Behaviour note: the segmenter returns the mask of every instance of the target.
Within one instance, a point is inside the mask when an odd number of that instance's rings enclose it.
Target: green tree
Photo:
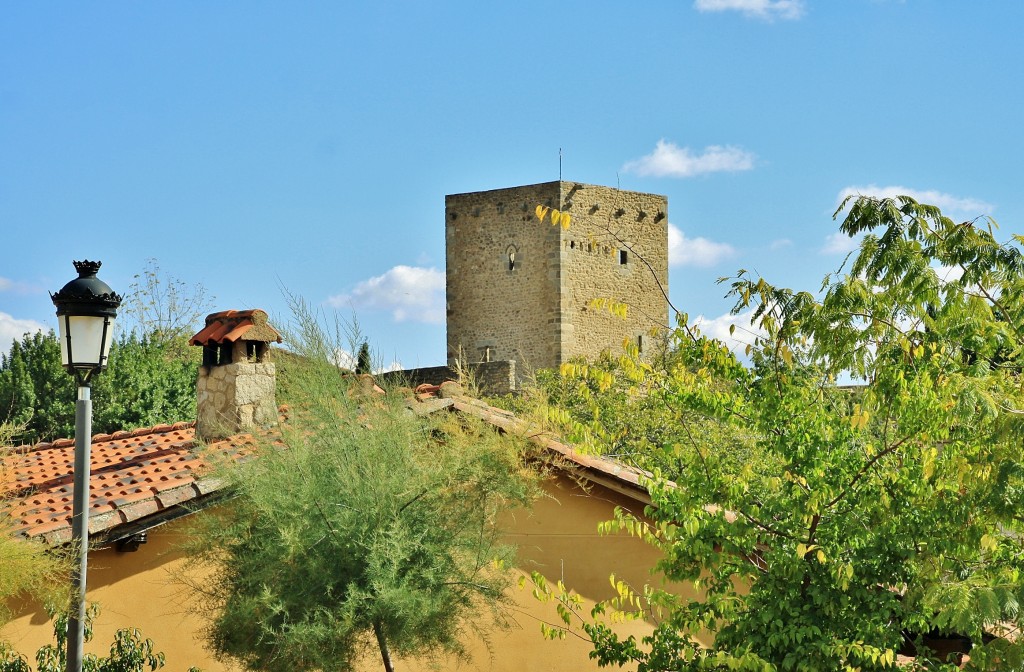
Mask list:
[[[500,510],[526,503],[533,488],[521,465],[520,444],[454,414],[423,419],[409,412],[402,399],[372,396],[332,364],[336,349],[315,326],[297,340],[285,338],[300,353],[287,358],[292,413],[277,439],[261,448],[259,458],[224,471],[237,496],[230,506],[206,518],[194,549],[197,562],[214,568],[212,580],[199,586],[210,597],[212,648],[254,670],[349,670],[355,657],[370,642],[375,640],[387,670],[393,670],[392,655],[461,653],[463,633],[485,625],[485,611],[499,612],[509,577],[505,566],[513,550],[499,542],[494,518]]]
[[[728,445],[711,448],[696,437],[660,449],[684,457],[679,469],[658,471],[650,481],[653,504],[645,521],[620,512],[604,531],[627,530],[663,550],[659,569],[671,580],[692,582],[704,596],[686,600],[657,588],[619,586],[620,596],[581,619],[600,664],[635,664],[639,670],[955,670],[957,661],[927,647],[926,635],[969,637],[969,670],[1014,670],[1024,666],[1019,630],[1024,623],[1024,550],[1021,539],[1024,504],[1024,406],[1020,378],[1024,324],[1024,263],[1018,244],[996,241],[991,221],[954,223],[933,207],[902,198],[855,200],[841,226],[843,233],[864,238],[848,266],[826,279],[820,296],[777,287],[741,271],[731,284],[737,312],[751,309],[764,335],[747,351],[753,363],[747,366],[722,344],[685,325],[673,333],[679,362],[668,372],[649,370],[648,384],[681,418],[704,417],[754,436],[756,455],[738,468],[727,459]],[[614,608],[658,622],[652,636],[619,638],[608,625],[607,611]],[[579,612],[570,594],[548,593],[564,602],[567,626]],[[852,389],[835,382],[849,374],[860,384]],[[900,651],[917,655],[912,662],[897,662]]]
[[[62,368],[59,342],[52,330],[48,332],[37,332],[25,334],[20,341],[13,342],[9,353],[0,357],[0,421],[7,422],[19,427],[21,431],[11,438],[26,443],[72,436],[74,424],[75,385],[73,379]]]
[[[355,373],[360,374],[365,374],[372,373],[372,363],[370,350],[368,342],[364,340],[361,344],[358,352]]]
[[[189,347],[184,338],[178,337],[175,346],[146,335],[140,336],[133,332],[118,339],[112,348],[108,369],[94,382],[95,394],[94,429],[100,432],[112,432],[120,429],[142,427],[194,419],[196,415],[196,400],[195,383],[198,368],[201,362],[201,348]]]
[[[107,370],[93,380],[94,400],[93,429],[95,433],[108,433],[118,430],[193,419],[195,415],[195,379],[201,356],[198,348],[189,348],[182,338],[175,346],[151,337],[132,333],[119,336],[112,345]],[[11,438],[28,443],[73,436],[76,393],[73,380],[61,367],[60,350],[56,335],[52,331],[29,334],[13,344],[10,353],[0,357],[0,417],[22,429]]]
[[[582,450],[607,456],[645,470],[659,469],[667,473],[679,469],[686,463],[686,456],[670,448],[696,439],[709,449],[724,444],[731,449],[721,457],[737,469],[753,456],[754,438],[741,428],[726,426],[712,419],[669,403],[658,391],[658,382],[671,364],[671,358],[653,362],[639,360],[633,345],[634,351],[623,357],[615,357],[606,351],[592,361],[574,359],[563,364],[559,370],[540,370],[524,394],[491,400],[496,404],[514,412],[537,415],[538,406],[543,413],[538,419]]]

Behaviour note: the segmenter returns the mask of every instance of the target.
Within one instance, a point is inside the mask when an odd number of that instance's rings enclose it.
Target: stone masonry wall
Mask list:
[[[490,360],[517,360],[521,369],[550,367],[557,361],[559,308],[558,257],[559,229],[536,220],[534,211],[538,203],[557,208],[559,203],[558,182],[522,187],[446,196],[446,213],[448,362],[453,365],[458,358],[464,364]],[[509,268],[509,249],[516,251],[514,266]]]
[[[477,388],[482,395],[491,396],[500,396],[516,392],[516,361],[493,361],[491,362],[482,362],[470,365],[469,372]],[[377,383],[406,385],[413,387],[423,384],[438,385],[447,381],[458,381],[459,376],[457,371],[447,366],[440,366],[384,372],[374,375]]]
[[[275,396],[275,365],[270,362],[255,363],[243,362],[209,367],[200,367],[197,382],[197,412],[196,433],[204,440],[222,438],[236,433],[274,424],[278,418]]]
[[[667,292],[668,270],[667,237],[667,198],[660,196],[564,181],[446,196],[446,221],[448,330],[448,363],[460,357],[467,362],[512,358],[519,362],[518,376],[525,377],[537,368],[553,368],[577,354],[592,357],[606,349],[620,352],[623,340],[646,342],[651,327],[667,325],[668,311],[662,288]],[[538,204],[569,212],[573,221],[568,230],[537,220],[534,211]],[[604,298],[629,305],[627,320],[589,306],[594,298]],[[516,251],[515,268],[509,269],[508,249]]]
[[[573,194],[564,198],[571,203],[572,226],[563,234],[560,259],[563,270],[562,311],[571,327],[563,330],[562,353],[563,361],[575,356],[593,357],[604,349],[621,353],[624,340],[640,345],[643,352],[654,340],[650,331],[668,326],[668,261],[667,242],[668,232],[667,199],[663,196],[590,185],[578,185]],[[605,309],[592,307],[595,297],[627,305],[626,320]]]

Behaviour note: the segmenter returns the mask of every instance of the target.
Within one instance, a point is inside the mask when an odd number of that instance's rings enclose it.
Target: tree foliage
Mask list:
[[[657,387],[659,378],[672,366],[675,355],[671,353],[654,357],[652,361],[640,361],[635,344],[627,344],[624,356],[616,357],[605,351],[592,361],[577,358],[565,363],[557,370],[541,370],[524,395],[491,400],[495,404],[518,413],[534,414],[539,405],[544,414],[540,419],[582,450],[607,456],[642,469],[669,472],[684,468],[688,456],[671,448],[696,441],[709,450],[721,445],[730,445],[730,450],[721,456],[737,469],[751,457],[755,449],[753,437],[741,427],[723,425],[704,415],[668,403]]]
[[[109,433],[118,430],[193,419],[195,415],[195,378],[201,353],[182,342],[173,347],[147,335],[133,333],[119,336],[112,345],[107,370],[93,380],[93,429],[95,433]],[[24,444],[73,436],[74,431],[76,394],[74,380],[61,368],[60,347],[54,332],[27,334],[13,344],[10,353],[0,356],[0,415],[21,428],[12,438]]]
[[[863,238],[858,252],[814,294],[777,287],[742,270],[729,284],[736,312],[751,310],[764,335],[748,350],[750,365],[682,319],[673,334],[676,362],[669,370],[645,369],[648,389],[684,419],[703,417],[754,438],[754,454],[737,469],[729,444],[714,446],[682,431],[656,450],[682,458],[677,468],[660,467],[649,482],[653,503],[645,520],[621,512],[603,529],[641,536],[664,552],[659,568],[669,579],[693,583],[704,595],[687,600],[658,588],[619,586],[619,597],[585,616],[565,591],[545,591],[564,603],[567,626],[580,616],[600,664],[636,664],[639,670],[836,670],[955,669],[956,660],[930,647],[936,636],[963,636],[973,644],[967,667],[980,670],[1022,669],[1024,550],[1021,539],[1024,504],[1024,399],[1020,381],[1024,327],[1024,264],[1017,235],[1009,244],[997,241],[991,220],[955,223],[933,207],[902,197],[851,201],[841,231]],[[613,609],[657,622],[653,634],[640,640],[616,636],[607,621]],[[841,376],[853,376],[858,386],[836,385]],[[899,652],[917,655],[912,661],[897,662]]]
[[[54,332],[25,334],[20,341],[13,342],[9,353],[0,355],[0,419],[18,427],[20,431],[10,438],[26,443],[33,443],[39,440],[64,437],[73,435],[76,393],[74,380],[62,369],[60,347]]]
[[[356,360],[356,364],[355,373],[360,374],[367,374],[372,373],[372,360],[368,341],[363,340],[359,348]]]
[[[212,648],[254,670],[348,670],[357,656],[375,641],[388,668],[392,654],[462,653],[462,634],[491,623],[487,611],[500,615],[511,549],[499,543],[494,516],[502,509],[527,502],[532,487],[520,464],[520,447],[511,440],[453,414],[423,419],[412,414],[402,401],[373,395],[331,363],[335,349],[315,326],[300,340],[301,350],[288,358],[289,389],[294,402],[278,439],[262,447],[259,458],[224,472],[238,496],[230,506],[207,518],[195,549],[197,562],[214,567],[213,578],[201,588],[210,598]]]
[[[166,347],[174,349],[183,347],[183,340],[187,339],[209,311],[213,299],[201,284],[190,284],[163,271],[156,259],[150,258],[143,269],[136,275],[126,294],[121,320],[128,326],[128,330]]]

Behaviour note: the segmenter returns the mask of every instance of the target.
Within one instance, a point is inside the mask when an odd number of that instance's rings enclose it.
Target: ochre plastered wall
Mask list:
[[[179,521],[149,531],[147,542],[134,552],[121,553],[111,548],[90,551],[87,600],[100,604],[101,612],[95,624],[95,635],[84,651],[103,655],[107,652],[117,628],[137,627],[166,654],[168,672],[184,672],[192,665],[198,666],[205,672],[221,672],[232,668],[216,662],[204,648],[199,637],[203,630],[203,620],[189,610],[192,592],[174,579],[183,572],[184,559],[179,549],[187,530],[187,521]],[[35,651],[43,644],[52,643],[52,627],[43,608],[36,603],[23,603],[15,606],[17,618],[0,629],[0,637],[33,660]]]
[[[447,312],[449,363],[478,361],[485,358],[517,360],[520,376],[538,368],[552,368],[577,355],[593,357],[603,350],[620,351],[623,341],[645,338],[652,328],[668,325],[667,199],[662,196],[565,181],[446,196]],[[535,209],[538,205],[570,213],[572,223],[567,229],[536,218]],[[627,319],[590,307],[592,299],[607,299],[628,305]],[[507,253],[515,251],[513,269]]]
[[[609,519],[616,504],[635,510],[643,509],[637,502],[595,485],[585,491],[569,478],[559,474],[546,481],[544,493],[529,511],[510,511],[502,521],[509,541],[519,546],[518,576],[537,570],[553,582],[560,579],[584,597],[584,610],[587,614],[596,600],[611,597],[610,573],[638,587],[659,580],[648,573],[658,556],[648,545],[627,536],[602,537],[597,534],[597,523]],[[193,664],[208,672],[218,672],[232,668],[211,658],[199,640],[204,621],[187,610],[191,592],[173,579],[182,572],[183,560],[177,548],[188,527],[180,521],[151,531],[148,543],[133,553],[118,553],[112,550],[96,551],[90,556],[89,599],[102,605],[96,637],[87,650],[102,654],[117,627],[138,627],[166,653],[168,672],[184,671]],[[489,646],[471,633],[465,639],[470,659],[458,669],[500,672],[583,670],[597,670],[596,664],[588,658],[589,643],[573,637],[560,641],[545,641],[540,634],[540,620],[555,624],[559,620],[553,604],[536,602],[528,590],[512,589],[513,606],[509,614],[512,626],[504,630],[488,628]],[[30,655],[51,637],[51,628],[39,605],[19,604],[17,618],[0,631],[0,636],[12,642],[16,649]],[[621,633],[642,636],[653,629],[648,622],[633,622],[618,626]],[[425,672],[432,669],[430,661],[401,660],[399,669]],[[378,670],[382,667],[371,644],[360,670]],[[455,669],[457,661],[441,661],[441,669]]]

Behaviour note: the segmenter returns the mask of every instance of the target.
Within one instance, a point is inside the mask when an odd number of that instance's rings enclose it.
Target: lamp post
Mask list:
[[[64,368],[75,377],[78,388],[76,411],[72,530],[72,548],[77,560],[77,567],[73,574],[72,585],[74,602],[68,620],[67,647],[67,672],[81,672],[85,613],[85,601],[88,549],[88,523],[92,410],[90,389],[91,377],[106,368],[114,322],[122,298],[96,276],[102,262],[74,261],[78,277],[50,296],[57,310],[62,361]]]

